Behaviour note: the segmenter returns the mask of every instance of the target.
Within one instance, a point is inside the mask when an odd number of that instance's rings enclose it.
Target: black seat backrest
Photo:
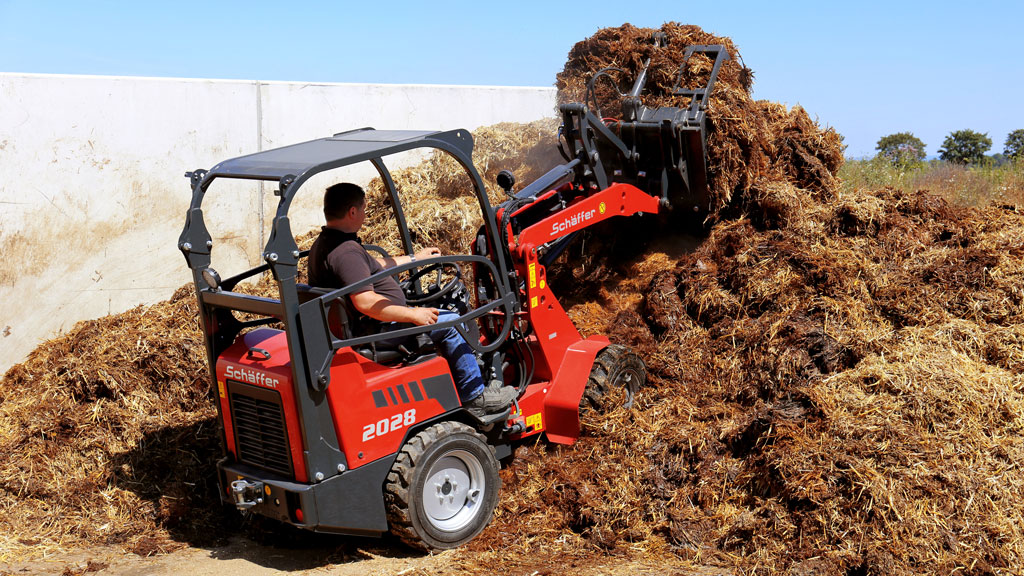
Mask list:
[[[402,361],[409,363],[433,356],[434,344],[425,333],[408,337],[404,342],[392,345],[383,345],[379,343],[370,343],[357,348],[356,352],[377,363],[390,364]],[[354,307],[349,297],[332,300],[328,313],[328,326],[333,335],[340,339],[348,339],[354,336],[380,332],[381,323],[358,312]],[[334,289],[315,287],[304,284],[297,284],[297,288],[300,304],[320,297],[333,291]]]
[[[328,322],[329,328],[336,338],[349,339],[359,330],[353,325],[353,319],[358,316],[348,297],[332,300],[328,313]],[[301,304],[311,301],[333,291],[333,289],[310,286],[306,284],[297,284],[298,297]]]

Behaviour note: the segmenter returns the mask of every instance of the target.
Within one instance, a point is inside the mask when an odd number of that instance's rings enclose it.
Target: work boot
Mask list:
[[[492,385],[485,388],[483,393],[462,405],[478,418],[482,418],[489,414],[495,414],[505,411],[516,398],[517,394],[517,390],[511,386],[502,386],[498,387]]]

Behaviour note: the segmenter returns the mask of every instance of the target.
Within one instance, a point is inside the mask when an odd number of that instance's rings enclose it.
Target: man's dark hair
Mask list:
[[[339,183],[331,186],[326,189],[324,197],[324,216],[328,220],[345,218],[350,208],[355,207],[361,204],[365,198],[365,193],[361,187],[352,183]]]

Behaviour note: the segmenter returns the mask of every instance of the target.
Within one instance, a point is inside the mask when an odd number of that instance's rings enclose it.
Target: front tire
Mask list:
[[[423,550],[441,550],[457,547],[472,539],[486,527],[493,514],[501,484],[494,452],[482,436],[466,425],[458,422],[443,422],[425,429],[408,441],[399,454],[387,478],[385,495],[391,532],[411,546]]]
[[[641,358],[625,347],[612,344],[601,351],[595,360],[580,405],[581,413],[591,410],[601,413],[606,413],[618,406],[632,408],[636,393],[646,382],[646,367]]]

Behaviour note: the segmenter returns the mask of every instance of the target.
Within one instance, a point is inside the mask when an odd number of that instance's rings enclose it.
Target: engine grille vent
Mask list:
[[[287,476],[292,476],[292,465],[285,422],[279,394],[275,391],[228,380],[231,410],[237,453],[239,461]]]

